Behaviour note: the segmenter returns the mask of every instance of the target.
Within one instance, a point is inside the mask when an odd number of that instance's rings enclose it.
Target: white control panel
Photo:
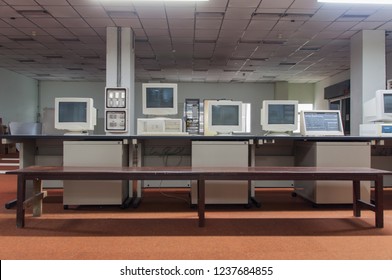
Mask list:
[[[126,103],[127,93],[125,88],[107,88],[106,91],[106,108],[126,108]]]
[[[117,131],[125,131],[126,129],[126,112],[124,111],[107,111],[106,114],[106,130]]]
[[[127,88],[118,87],[118,88],[115,87],[111,88],[106,88],[105,91],[105,132],[109,133],[111,132],[118,133],[127,132],[128,114],[129,107],[127,106],[128,102],[128,92]]]

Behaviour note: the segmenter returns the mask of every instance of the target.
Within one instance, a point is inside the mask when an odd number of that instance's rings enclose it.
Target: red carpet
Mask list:
[[[9,200],[15,198],[16,177],[7,175],[0,175],[0,237],[0,259],[392,259],[392,188],[385,191],[385,227],[381,229],[374,228],[374,213],[364,210],[361,218],[354,218],[350,206],[322,206],[314,209],[310,203],[300,198],[291,197],[290,190],[280,189],[257,190],[257,198],[263,203],[261,208],[246,209],[240,205],[207,206],[206,225],[203,229],[197,226],[196,209],[191,209],[184,199],[188,200],[188,192],[184,190],[165,190],[171,195],[180,199],[170,198],[161,194],[158,190],[146,190],[140,208],[121,209],[117,206],[82,206],[64,211],[62,204],[61,190],[50,191],[50,196],[45,199],[43,216],[39,218],[32,217],[29,210],[26,219],[26,227],[18,230],[15,225],[15,209],[6,210],[2,205]]]

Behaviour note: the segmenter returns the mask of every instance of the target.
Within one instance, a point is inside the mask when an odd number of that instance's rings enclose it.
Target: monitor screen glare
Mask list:
[[[235,105],[213,105],[211,108],[212,119],[211,122],[212,125],[223,126],[227,125],[228,126],[239,125],[239,121],[240,121],[238,117],[239,115],[239,106]]]
[[[317,112],[311,113],[313,112],[307,112],[304,116],[307,129],[307,131],[340,131],[341,129],[340,127],[339,114],[334,112]]]
[[[173,106],[174,101],[173,97],[174,93],[173,92],[173,88],[147,88],[146,93],[146,102],[147,108],[172,108]]]
[[[87,120],[87,103],[85,102],[60,102],[59,105],[59,122],[86,122]]]
[[[392,94],[384,94],[384,113],[392,113]]]
[[[295,114],[295,106],[293,105],[274,104],[270,104],[268,108],[268,124],[294,124],[295,122],[296,115]]]

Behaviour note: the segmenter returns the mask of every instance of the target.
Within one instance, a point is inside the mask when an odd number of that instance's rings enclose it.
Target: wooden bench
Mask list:
[[[375,212],[375,225],[379,228],[383,228],[383,175],[392,175],[392,172],[369,168],[343,168],[309,167],[234,167],[230,168],[176,167],[141,167],[103,168],[37,166],[31,166],[26,168],[10,171],[6,174],[17,175],[17,204],[16,225],[20,228],[25,226],[25,209],[33,205],[33,216],[40,216],[42,212],[42,201],[46,194],[42,189],[42,180],[158,180],[197,180],[198,199],[197,203],[198,213],[198,223],[200,227],[205,225],[205,180],[344,180],[353,182],[353,211],[355,217],[360,217],[362,209],[370,210]],[[373,181],[375,190],[374,203],[368,203],[360,200],[360,181]],[[33,180],[34,189],[33,196],[26,200],[26,180]]]

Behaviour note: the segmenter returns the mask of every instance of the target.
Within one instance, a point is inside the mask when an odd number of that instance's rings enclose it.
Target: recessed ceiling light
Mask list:
[[[140,1],[147,2],[205,2],[210,0],[116,0],[116,2],[142,2]],[[105,2],[111,2],[114,0],[100,0],[98,1]]]

